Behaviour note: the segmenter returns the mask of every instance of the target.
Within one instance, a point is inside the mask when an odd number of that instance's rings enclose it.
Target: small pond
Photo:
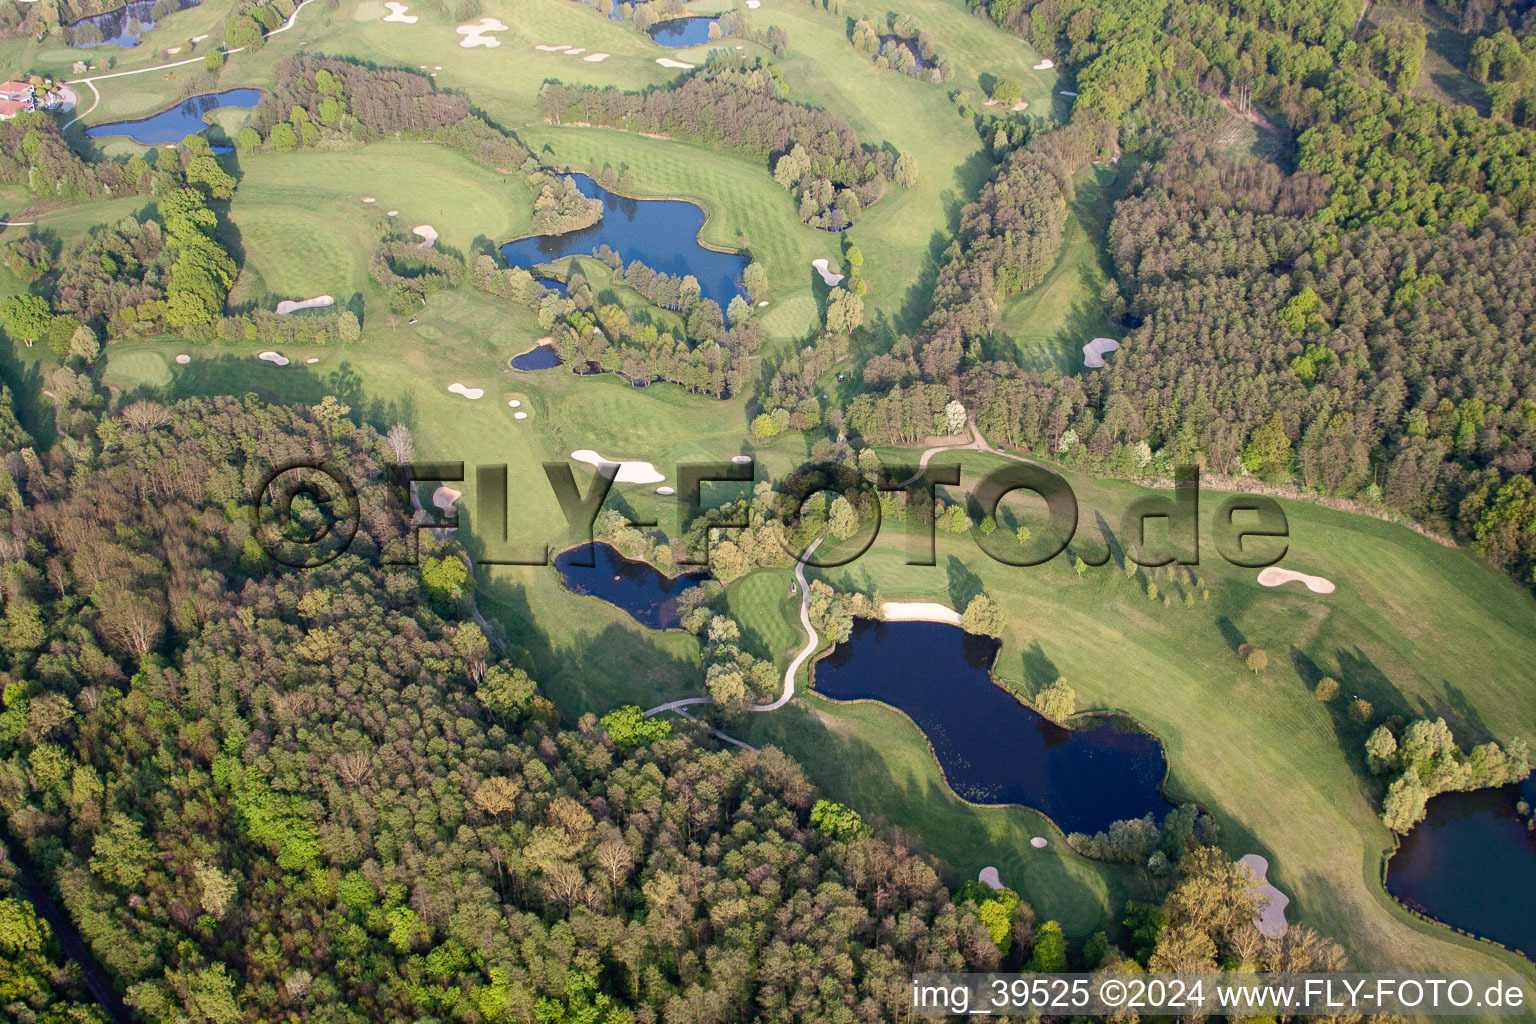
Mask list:
[[[648,563],[627,559],[612,545],[597,542],[593,555],[589,557],[587,545],[581,545],[559,553],[553,562],[566,588],[575,593],[599,597],[626,611],[642,624],[656,630],[680,627],[678,599],[684,591],[700,584],[708,575],[703,571],[688,572],[670,578]],[[595,568],[573,564],[590,558],[595,561]]]
[[[529,371],[549,369],[562,365],[562,360],[553,345],[539,344],[531,349],[512,358],[509,363],[512,369],[523,371]]]
[[[1047,720],[993,681],[990,673],[999,643],[949,624],[924,622],[886,622],[858,619],[851,637],[814,665],[814,690],[837,700],[877,699],[908,714],[929,739],[949,785],[960,796],[975,803],[1022,804],[1049,816],[1063,831],[1091,833],[1106,830],[1112,822],[1152,814],[1160,818],[1172,807],[1160,792],[1167,766],[1159,740],[1123,716],[1097,716],[1066,729]]]
[[[129,47],[136,46],[142,35],[157,24],[156,9],[158,5],[162,13],[171,13],[198,4],[197,0],[131,0],[125,6],[74,22],[68,28],[68,37],[72,45],[82,49],[106,45]],[[93,25],[102,37],[100,42],[77,42],[78,30],[85,25]]]
[[[207,129],[206,115],[219,108],[252,109],[261,101],[261,91],[253,88],[238,88],[216,93],[193,96],[173,107],[142,119],[111,122],[87,127],[87,134],[92,137],[125,136],[145,145],[160,145],[180,142],[187,137]],[[215,151],[227,152],[231,147],[216,144]]]
[[[656,271],[679,277],[692,275],[700,282],[701,294],[726,309],[732,297],[742,293],[740,279],[747,262],[745,255],[710,250],[699,243],[698,236],[706,218],[703,210],[695,203],[682,200],[638,200],[619,196],[600,187],[589,175],[571,174],[582,194],[603,199],[604,209],[601,219],[590,227],[557,235],[529,236],[503,244],[500,250],[509,265],[527,269],[571,255],[588,255],[606,243],[627,264],[635,259]]]
[[[651,26],[647,31],[658,44],[671,48],[686,48],[700,45],[710,42],[710,28],[718,22],[717,18],[705,16],[690,16],[664,20]]]
[[[1536,960],[1536,838],[1516,812],[1519,800],[1536,806],[1536,775],[1520,783],[1497,788],[1439,795],[1428,801],[1427,816],[1403,840],[1388,864],[1387,889],[1402,902],[1447,924],[1502,943]]]
[[[569,297],[569,286],[567,282],[559,279],[547,277],[536,277],[535,279],[540,285],[548,290],[552,291],[562,297]]]

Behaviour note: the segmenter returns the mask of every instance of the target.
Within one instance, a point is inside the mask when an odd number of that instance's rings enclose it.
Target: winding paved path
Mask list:
[[[795,691],[795,676],[800,668],[819,646],[820,636],[810,623],[808,607],[808,588],[804,573],[805,562],[825,538],[818,537],[796,561],[795,575],[801,596],[800,616],[801,624],[808,637],[806,644],[796,655],[785,672],[782,694],[771,703],[754,705],[746,710],[754,712],[765,712],[780,709],[793,698]],[[714,703],[713,698],[706,696],[696,696],[671,701],[644,711],[645,718],[667,712],[674,712],[692,721],[698,720],[684,708],[691,706]],[[715,737],[746,750],[755,751],[753,747],[716,729]]]

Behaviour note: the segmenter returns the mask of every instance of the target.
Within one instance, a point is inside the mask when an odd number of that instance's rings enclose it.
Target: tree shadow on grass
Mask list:
[[[950,554],[946,563],[946,571],[948,575],[948,591],[952,607],[963,612],[973,598],[984,593],[984,588],[981,578],[975,573],[968,569],[958,557]]]
[[[381,433],[398,423],[414,428],[418,414],[412,394],[387,399],[369,396],[360,376],[349,361],[342,361],[335,371],[322,375],[299,363],[281,366],[247,356],[224,355],[196,359],[184,366],[172,366],[172,382],[164,387],[143,385],[122,396],[125,402],[140,397],[216,397],[255,394],[266,403],[316,405],[329,394],[351,408],[351,419],[368,424]]]
[[[42,392],[45,386],[41,363],[24,364],[17,356],[13,344],[0,348],[0,382],[10,389],[14,414],[40,450],[50,448],[58,439],[55,428],[55,416],[52,403]]]
[[[1058,680],[1061,674],[1055,663],[1046,655],[1038,641],[1033,641],[1028,649],[1023,652],[1022,663],[1024,676],[1031,689],[1031,694],[1036,694]]]

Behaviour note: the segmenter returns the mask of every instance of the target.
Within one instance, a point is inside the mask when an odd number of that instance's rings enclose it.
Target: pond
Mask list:
[[[69,27],[69,39],[76,48],[92,48],[105,45],[128,47],[136,46],[142,35],[156,25],[155,9],[158,5],[163,12],[168,5],[171,13],[197,4],[199,0],[169,0],[168,4],[157,0],[131,0],[125,6],[74,22]],[[101,42],[85,42],[77,40],[78,30],[85,25],[93,25],[102,37]]]
[[[1388,864],[1387,888],[1400,901],[1440,921],[1502,943],[1536,960],[1536,839],[1517,815],[1516,804],[1521,800],[1536,806],[1536,775],[1516,785],[1436,796],[1428,802],[1427,815],[1403,840]]]
[[[179,142],[210,127],[204,119],[213,110],[224,108],[252,109],[261,101],[261,91],[253,88],[238,88],[216,93],[193,96],[173,107],[142,119],[111,122],[87,127],[87,134],[92,137],[125,136],[145,145],[159,145]],[[215,144],[215,151],[228,152],[231,146]]]
[[[538,344],[531,349],[512,358],[509,364],[514,370],[529,371],[549,369],[562,365],[562,361],[554,346],[545,344]]]
[[[874,699],[893,706],[908,714],[929,739],[949,786],[964,799],[977,803],[1026,805],[1050,817],[1063,831],[1091,833],[1107,830],[1111,822],[1153,814],[1160,818],[1171,807],[1160,791],[1167,768],[1160,741],[1123,716],[1097,716],[1069,730],[1048,721],[993,681],[990,670],[999,646],[996,640],[967,633],[958,626],[932,622],[887,622],[858,619],[851,637],[814,665],[814,690],[837,700]]]
[[[569,297],[569,286],[567,282],[559,279],[547,277],[536,277],[535,280],[543,287],[553,292],[562,297]]]
[[[627,264],[635,259],[654,270],[678,277],[693,275],[699,282],[702,296],[718,303],[724,311],[733,296],[741,294],[740,279],[747,262],[745,255],[710,250],[699,243],[698,236],[706,217],[699,205],[685,200],[638,200],[619,196],[602,188],[589,175],[571,174],[582,194],[603,199],[604,208],[601,219],[590,227],[557,235],[529,236],[503,244],[500,251],[510,266],[528,269],[571,255],[588,255],[605,243]]]
[[[690,16],[686,17],[668,19],[654,24],[646,30],[658,44],[671,48],[686,48],[701,45],[711,41],[710,28],[718,22],[717,18],[705,16]]]
[[[599,597],[626,611],[643,625],[657,629],[679,628],[681,622],[678,599],[683,592],[700,584],[708,575],[701,570],[668,577],[649,563],[627,559],[612,545],[597,542],[593,556],[588,556],[588,546],[581,545],[559,553],[553,562],[566,588],[574,593]],[[590,557],[595,561],[595,568],[574,564]]]

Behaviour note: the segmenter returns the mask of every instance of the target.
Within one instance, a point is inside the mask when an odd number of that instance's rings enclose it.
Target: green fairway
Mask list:
[[[1111,279],[1105,268],[1103,255],[1112,204],[1134,172],[1135,161],[1124,160],[1116,167],[1096,165],[1082,172],[1076,181],[1076,194],[1058,262],[1040,285],[1009,300],[1000,317],[999,343],[1011,343],[1018,363],[1027,368],[1073,373],[1082,368],[1082,345],[1099,336],[1119,337],[1121,329],[1108,318],[1103,301],[1104,289]]]

